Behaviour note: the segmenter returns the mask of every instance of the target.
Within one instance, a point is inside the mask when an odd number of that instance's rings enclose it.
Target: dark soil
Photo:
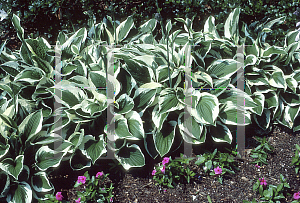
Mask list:
[[[280,173],[285,177],[291,188],[290,191],[291,196],[287,197],[284,202],[292,202],[292,195],[300,190],[300,176],[296,175],[294,166],[289,166],[294,155],[295,151],[295,143],[300,144],[300,135],[284,127],[275,126],[271,133],[267,134],[267,139],[274,148],[274,153],[268,156],[268,165],[264,165],[259,169],[249,162],[253,160],[249,155],[250,150],[255,148],[259,143],[253,138],[257,135],[258,127],[253,125],[246,127],[246,155],[244,160],[238,160],[238,166],[240,170],[233,174],[223,176],[223,184],[220,184],[215,177],[204,174],[204,171],[192,162],[190,168],[196,172],[201,178],[195,179],[189,184],[179,184],[175,189],[163,188],[155,184],[151,174],[155,162],[149,163],[145,167],[138,169],[133,169],[125,173],[120,166],[113,169],[108,164],[114,162],[102,160],[88,171],[93,176],[99,171],[103,171],[110,174],[109,177],[114,185],[114,202],[124,202],[128,203],[145,202],[157,202],[161,203],[168,202],[208,202],[207,197],[209,195],[213,202],[224,203],[240,203],[244,200],[252,201],[254,197],[258,202],[260,195],[252,190],[254,184],[258,178],[265,178],[268,184],[277,185],[280,183]],[[65,166],[61,166],[64,170],[65,177],[62,175],[57,178],[50,177],[52,183],[54,184],[56,191],[62,191],[63,196],[68,198],[72,202],[77,199],[75,190],[72,188],[79,175],[83,175],[84,171],[78,172],[72,172],[68,174],[68,162]],[[223,149],[219,148],[220,152]],[[63,170],[56,170],[61,172]]]

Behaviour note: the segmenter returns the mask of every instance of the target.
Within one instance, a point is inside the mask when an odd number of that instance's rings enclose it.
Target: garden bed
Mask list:
[[[299,133],[294,133],[290,130],[284,127],[276,126],[271,133],[267,135],[269,142],[274,148],[274,153],[268,156],[268,165],[263,165],[259,169],[249,162],[253,160],[249,155],[250,150],[255,148],[259,143],[254,139],[258,126],[251,125],[246,127],[246,160],[238,160],[239,171],[234,174],[225,175],[223,184],[220,184],[215,177],[203,174],[203,171],[192,161],[190,167],[202,177],[192,180],[190,184],[182,184],[173,189],[165,188],[155,184],[151,174],[153,169],[154,163],[148,163],[145,167],[137,169],[133,169],[126,173],[120,168],[111,170],[107,161],[101,161],[89,170],[91,175],[99,171],[103,171],[106,173],[110,173],[109,177],[114,186],[114,195],[113,202],[194,202],[208,202],[207,195],[211,197],[212,202],[237,203],[242,202],[242,200],[246,200],[250,201],[254,198],[259,201],[260,195],[252,190],[254,184],[258,178],[265,178],[267,184],[278,185],[280,181],[279,177],[281,173],[287,179],[287,183],[291,186],[290,193],[292,195],[297,192],[300,190],[300,176],[295,174],[294,166],[290,166],[291,161],[295,151],[294,145],[300,142],[300,138]],[[56,191],[62,191],[63,196],[67,197],[71,202],[75,202],[76,192],[72,187],[77,179],[78,175],[83,175],[83,172],[74,172],[71,174],[61,175],[57,178],[51,180],[55,187]],[[289,196],[284,202],[292,202],[292,196]]]

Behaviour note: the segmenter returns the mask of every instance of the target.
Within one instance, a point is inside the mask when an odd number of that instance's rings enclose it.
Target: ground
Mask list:
[[[212,202],[235,203],[239,203],[243,200],[251,201],[254,198],[259,199],[259,194],[252,191],[253,185],[258,178],[265,178],[268,184],[277,185],[280,183],[279,175],[282,174],[291,187],[290,192],[291,196],[286,198],[286,202],[291,202],[293,193],[300,191],[300,176],[296,175],[294,166],[289,166],[295,151],[295,143],[300,144],[300,135],[284,127],[277,126],[267,136],[270,143],[274,148],[274,153],[268,156],[268,165],[264,165],[259,169],[249,162],[253,160],[247,153],[258,145],[254,138],[257,126],[250,126],[246,132],[246,155],[245,160],[239,160],[238,165],[240,170],[233,174],[226,175],[222,185],[217,181],[215,177],[206,175],[204,176],[203,171],[196,165],[192,162],[190,167],[202,177],[193,181],[189,184],[179,185],[174,189],[164,188],[156,185],[152,178],[151,172],[153,169],[153,163],[148,164],[147,166],[140,169],[135,169],[126,173],[120,169],[111,170],[107,163],[102,163],[97,166],[92,168],[91,173],[95,173],[102,170],[106,173],[110,173],[110,179],[114,185],[114,202],[124,202],[128,203],[143,202],[208,202],[207,195],[211,196]],[[77,176],[83,174],[83,172],[77,172],[68,175],[67,177],[60,176],[57,178],[50,177],[57,191],[62,191],[73,203],[76,196],[74,190],[71,189],[77,179]]]

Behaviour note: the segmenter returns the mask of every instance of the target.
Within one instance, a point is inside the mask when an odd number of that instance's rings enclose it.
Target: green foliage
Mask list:
[[[109,174],[104,174],[100,176],[96,177],[97,176],[90,176],[87,171],[83,174],[86,178],[86,180],[84,184],[81,182],[76,181],[74,188],[78,188],[77,192],[77,196],[76,201],[80,198],[80,202],[103,202],[101,203],[108,202],[112,202],[111,199],[113,198],[112,191],[114,188],[112,185],[112,183],[108,184],[107,181]],[[54,203],[61,202],[56,199],[56,198],[53,194],[49,194],[45,196],[47,198],[44,200],[39,200],[39,202]],[[84,185],[84,189],[80,188],[81,185]],[[61,201],[64,202],[68,202],[65,200]]]
[[[292,157],[291,167],[292,166],[294,165],[295,167],[295,173],[298,174],[300,166],[300,148],[298,144],[295,145],[296,148],[295,155],[296,156]]]
[[[267,159],[268,153],[272,153],[274,149],[266,140],[266,137],[260,138],[261,137],[256,137],[257,141],[259,141],[261,144],[255,148],[256,149],[251,150],[251,154],[250,156],[256,160],[250,163],[255,164],[256,164],[260,166],[262,164],[260,163],[268,164],[267,161]]]
[[[261,198],[260,199],[264,201],[262,202],[280,202],[280,200],[285,200],[286,198],[285,196],[290,194],[288,192],[290,188],[289,184],[286,181],[286,180],[281,173],[280,176],[280,184],[276,186],[274,185],[269,185],[266,187],[262,187],[264,186],[260,184],[260,180],[257,180],[253,187],[253,191],[258,191],[261,196]],[[249,201],[242,201],[245,203],[249,203]]]
[[[166,186],[170,188],[175,188],[177,184],[191,183],[189,182],[193,177],[194,179],[195,173],[189,169],[189,162],[194,158],[185,158],[183,154],[179,154],[181,158],[172,160],[171,158],[170,158],[169,162],[155,167],[156,171],[154,177],[153,175],[153,179],[156,181],[156,185],[158,184],[164,186]]]
[[[197,159],[195,163],[196,165],[201,166],[202,166],[206,174],[208,171],[212,171],[210,173],[211,176],[217,175],[213,172],[213,169],[217,168],[219,166],[222,170],[222,174],[220,175],[223,175],[227,173],[235,174],[234,170],[235,171],[239,170],[237,166],[237,162],[234,160],[235,156],[233,156],[228,153],[222,153],[218,151],[215,149],[212,153],[208,152],[207,152],[202,155],[197,155]],[[218,177],[218,181],[222,184],[222,177]]]

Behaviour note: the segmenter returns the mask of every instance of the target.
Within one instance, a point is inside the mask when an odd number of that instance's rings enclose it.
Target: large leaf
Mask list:
[[[232,76],[238,69],[242,67],[240,62],[237,61],[232,59],[224,59],[215,61],[208,67],[207,72],[208,74],[217,76],[219,78],[228,78]]]
[[[116,34],[117,38],[116,36],[117,41],[116,43],[123,41],[127,36],[132,28],[133,28],[134,24],[133,17],[131,16],[129,16],[126,20],[121,23],[116,29]]]
[[[224,27],[224,33],[225,37],[229,39],[233,37],[234,35],[238,36],[238,24],[239,20],[240,8],[236,8],[228,15],[230,16],[226,19]]]
[[[165,156],[170,150],[173,144],[173,143],[175,136],[175,130],[176,124],[175,126],[170,122],[166,123],[165,123],[160,131],[159,132],[157,128],[156,130],[153,137],[155,145],[155,147],[161,157]]]
[[[0,169],[4,171],[12,176],[17,180],[19,175],[21,172],[23,168],[24,155],[20,155],[16,157],[15,160],[11,158],[7,158],[1,161],[0,165]]]
[[[145,164],[145,158],[139,146],[135,144],[129,145],[127,142],[127,145],[118,150],[116,154],[115,155],[116,159],[121,163],[125,170],[128,170],[133,167],[143,167]]]
[[[38,168],[39,170],[44,171],[51,167],[55,167],[59,166],[60,162],[61,162],[62,158],[66,152],[62,153],[62,147],[60,151],[50,149],[47,145],[45,145],[38,149],[38,150],[35,155],[35,159],[36,163],[35,164]]]
[[[0,180],[2,184],[0,186],[0,198],[5,197],[6,197],[7,193],[9,192],[10,186],[10,179],[8,174],[3,171],[1,171],[0,174]]]
[[[119,114],[122,114],[127,113],[132,110],[134,106],[134,102],[133,99],[126,94],[122,94],[117,100],[116,102],[118,103],[119,107],[118,109],[115,109],[115,112]]]
[[[42,112],[43,111],[39,110],[27,116],[22,122],[19,127],[19,131],[21,135],[25,140],[32,135],[33,135],[39,132],[42,128],[42,124],[43,118]]]
[[[18,37],[22,42],[24,39],[24,30],[21,26],[20,23],[20,19],[17,15],[13,14],[12,21],[13,24],[17,32]]]
[[[264,110],[261,116],[259,116],[255,114],[254,115],[254,119],[255,121],[261,129],[265,130],[269,128],[271,117],[270,118],[271,112],[269,109],[264,108]]]
[[[20,182],[18,185],[16,190],[15,191],[12,201],[14,203],[31,203],[32,201],[32,192],[31,188],[29,184],[25,182]]]
[[[176,90],[175,90],[171,88],[166,88],[160,92],[160,95],[158,99],[159,109],[159,113],[164,113],[173,111],[178,110],[180,110],[184,108],[183,102],[178,99]]]
[[[219,36],[215,26],[215,18],[212,16],[210,16],[206,21],[204,25],[204,32],[210,33],[214,35],[215,37],[220,38],[220,36]]]
[[[187,118],[184,116],[188,114],[185,112],[183,112],[179,115],[178,120],[178,124],[180,132],[185,142],[193,144],[201,144],[205,142],[206,138],[206,128],[202,125],[196,122],[194,118],[190,116],[186,116]]]
[[[231,132],[226,125],[222,124],[221,122],[217,121],[216,123],[216,127],[214,126],[210,126],[209,131],[214,142],[226,142],[230,144],[232,143],[233,138]]]
[[[224,123],[227,125],[242,125],[242,126],[251,124],[251,118],[249,113],[246,113],[245,109],[241,107],[237,107],[237,105],[231,101],[229,101],[225,103],[220,110],[219,117],[223,123]]]
[[[205,92],[203,94],[198,91],[195,92],[197,93],[192,96],[193,101],[193,105],[191,110],[191,114],[195,119],[198,123],[215,125],[215,121],[219,113],[219,104],[218,100],[216,96]]]
[[[39,173],[35,173],[31,178],[31,184],[33,188],[36,192],[49,192],[53,190],[54,190],[54,188],[50,181],[48,180],[47,175],[45,172],[37,172]]]
[[[99,140],[95,140],[95,139],[93,136],[89,135],[85,135],[82,142],[82,153],[87,157],[92,160],[92,163],[95,164],[95,163],[102,155],[106,153],[105,143],[103,134],[99,136]]]

